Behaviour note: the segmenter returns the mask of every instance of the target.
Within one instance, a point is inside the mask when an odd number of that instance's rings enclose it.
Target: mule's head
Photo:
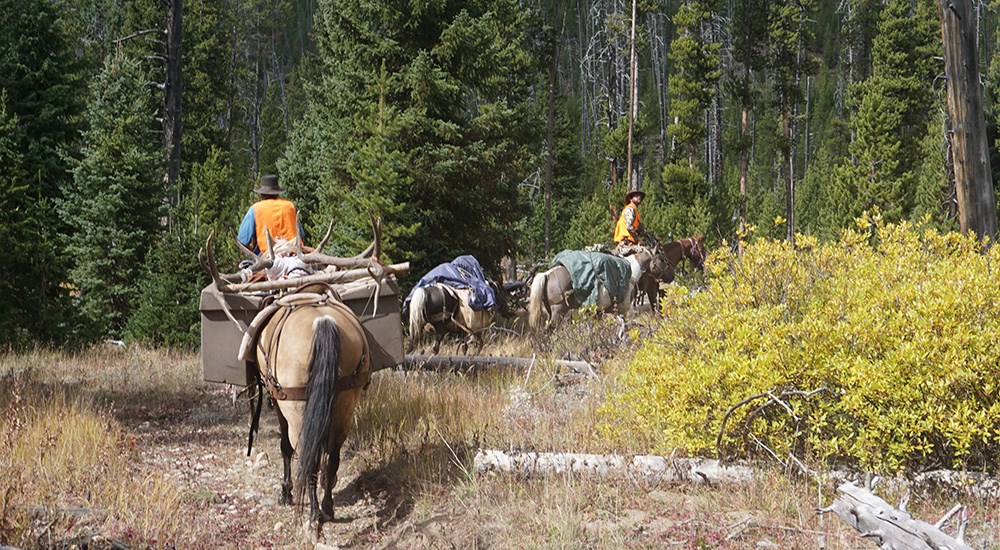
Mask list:
[[[684,247],[685,255],[693,264],[698,269],[703,270],[706,257],[701,235],[688,238],[687,240],[689,245]]]

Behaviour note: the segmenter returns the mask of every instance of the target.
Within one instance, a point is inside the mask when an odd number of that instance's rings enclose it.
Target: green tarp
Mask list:
[[[598,283],[603,284],[616,303],[623,303],[626,297],[627,285],[631,272],[629,264],[627,260],[605,253],[597,252],[565,250],[556,255],[552,261],[552,266],[562,265],[569,271],[576,299],[583,305],[596,305],[598,296]]]

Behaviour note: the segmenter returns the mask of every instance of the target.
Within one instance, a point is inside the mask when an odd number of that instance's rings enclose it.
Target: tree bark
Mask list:
[[[980,238],[989,237],[992,241],[997,235],[997,218],[984,115],[982,86],[980,80],[978,51],[973,7],[971,0],[939,0],[939,13],[944,51],[948,110],[952,123],[952,145],[960,227],[962,234],[973,232]]]
[[[629,474],[662,481],[705,483],[711,485],[723,483],[743,483],[753,480],[753,470],[747,466],[731,465],[722,465],[718,460],[673,458],[649,455],[638,455],[634,456],[567,453],[506,452],[498,450],[480,450],[473,461],[477,472],[497,471],[520,474],[533,477],[557,474],[577,474],[601,476]]]
[[[175,204],[179,203],[179,174],[181,154],[182,83],[183,0],[170,0],[168,4],[167,23],[167,49],[165,74],[164,118],[163,116],[164,143],[167,163],[166,182],[167,188],[174,198]]]
[[[635,173],[633,155],[634,124],[637,117],[638,103],[638,86],[637,82],[638,74],[638,63],[635,46],[636,34],[636,26],[637,0],[632,0],[631,17],[629,72],[630,87],[629,100],[628,136],[627,153],[627,190],[640,189],[638,179]]]
[[[906,511],[896,509],[866,489],[857,486],[852,483],[844,483],[837,489],[841,496],[830,506],[819,511],[821,513],[833,512],[867,538],[873,539],[883,549],[907,548],[912,550],[947,548],[953,550],[972,550],[970,546],[966,545],[960,535],[957,540],[941,531],[939,527],[947,516],[934,525],[912,518]]]

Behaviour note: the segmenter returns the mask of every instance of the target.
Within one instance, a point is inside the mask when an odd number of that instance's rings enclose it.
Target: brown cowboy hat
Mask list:
[[[645,196],[644,192],[640,190],[631,190],[626,194],[625,199],[626,203],[630,202],[633,196],[637,195],[644,200]]]
[[[266,175],[261,178],[261,184],[253,192],[264,195],[279,195],[285,192],[278,183],[278,175],[271,175]]]

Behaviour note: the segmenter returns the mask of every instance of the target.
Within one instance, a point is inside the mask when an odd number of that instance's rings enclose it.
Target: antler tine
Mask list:
[[[238,247],[244,254],[247,258],[253,262],[257,261],[258,257],[255,253],[240,242],[238,237],[235,231],[230,227],[230,233],[233,239],[236,243]]]
[[[220,275],[214,258],[213,248],[213,244],[215,232],[213,229],[208,236],[205,249],[207,258],[207,264],[208,272],[211,276],[217,289],[221,291],[227,284]],[[199,260],[201,263],[201,255],[199,251]],[[203,267],[205,267],[205,263],[202,263]]]
[[[372,227],[374,236],[374,247],[372,253],[372,257],[376,262],[380,260],[381,246],[381,216],[377,217],[369,211],[369,216]]]
[[[316,246],[314,250],[321,253],[323,249],[326,245],[331,235],[334,224],[335,219],[331,218],[328,228],[324,236],[317,247]]]
[[[273,261],[275,257],[274,242],[269,230],[268,226],[264,226],[267,245],[267,250],[266,255],[268,260]]]
[[[386,276],[386,267],[380,262],[381,244],[381,216],[376,217],[369,210],[369,218],[372,225],[374,238],[372,249],[371,263],[368,268],[369,273],[375,281],[375,293],[373,309],[373,317],[377,312],[379,295],[381,294],[381,287]]]
[[[375,241],[371,242],[367,248],[362,252],[353,258],[362,259],[368,257],[375,249]]]

